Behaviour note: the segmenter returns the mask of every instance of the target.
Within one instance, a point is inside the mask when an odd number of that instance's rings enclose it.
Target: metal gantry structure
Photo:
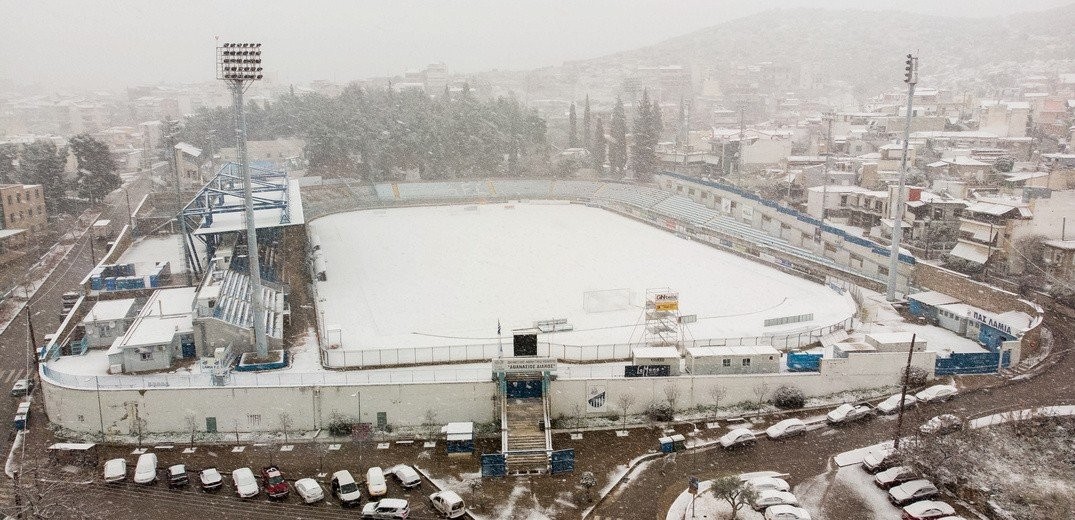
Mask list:
[[[248,260],[255,349],[259,358],[268,358],[268,346],[265,333],[265,311],[262,299],[260,265],[254,210],[251,174],[247,164],[246,141],[246,121],[243,103],[243,95],[246,88],[254,82],[263,78],[262,70],[261,43],[223,43],[217,50],[217,78],[226,82],[232,93],[236,134],[237,154],[239,174],[243,181],[246,221],[246,235],[248,250]]]

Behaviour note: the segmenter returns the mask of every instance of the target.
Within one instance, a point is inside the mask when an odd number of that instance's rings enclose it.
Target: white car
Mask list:
[[[935,385],[925,389],[915,394],[916,399],[920,402],[926,403],[943,402],[952,398],[958,392],[957,388],[951,385],[945,385]]]
[[[232,478],[236,493],[241,498],[249,498],[257,496],[260,492],[259,486],[254,474],[250,468],[245,467],[237,469],[232,472]]]
[[[384,473],[380,467],[375,466],[368,469],[366,476],[366,483],[368,492],[371,497],[384,496],[387,492],[387,485]]]
[[[399,482],[402,487],[406,489],[417,487],[421,484],[421,478],[418,472],[411,466],[403,464],[401,464],[388,468],[385,472],[392,474]]]
[[[323,490],[319,484],[312,478],[303,478],[295,481],[293,486],[305,504],[311,504],[323,500],[324,496]]]
[[[145,453],[140,455],[137,461],[133,479],[136,484],[151,484],[155,482],[157,478],[157,456],[153,453]]]
[[[894,394],[876,406],[876,410],[880,413],[885,414],[890,414],[898,412],[900,405],[900,400],[901,394]],[[913,394],[907,394],[903,404],[905,409],[914,405],[918,402],[916,398]]]
[[[829,424],[843,424],[856,421],[864,418],[869,417],[870,407],[865,405],[861,405],[843,404],[827,414],[826,419]]]
[[[805,434],[806,430],[806,425],[801,419],[795,418],[782,420],[766,429],[766,435],[771,439],[780,439]]]
[[[760,492],[766,490],[787,491],[791,490],[789,484],[784,480],[780,478],[770,477],[758,477],[750,479],[746,482],[748,486],[756,492]]]
[[[896,459],[896,452],[891,448],[884,448],[871,451],[864,457],[862,464],[863,468],[869,473],[874,474],[881,470],[886,469],[891,466]]]
[[[762,511],[769,507],[777,505],[785,505],[798,506],[799,502],[793,494],[789,492],[770,490],[766,490],[758,493],[751,505],[756,511]]]
[[[934,498],[939,494],[939,490],[928,480],[924,479],[916,479],[904,483],[894,487],[889,490],[889,501],[898,507],[910,503]]]
[[[963,429],[963,419],[953,414],[943,414],[934,417],[919,427],[919,432],[924,435],[944,435],[958,431]]]
[[[790,505],[774,505],[765,510],[765,520],[813,520],[808,511],[802,508]]]
[[[880,472],[875,475],[874,484],[883,489],[888,489],[892,487],[918,478],[918,474],[911,468],[907,466],[896,466]]]
[[[331,482],[331,488],[332,492],[341,503],[343,507],[355,505],[359,503],[361,496],[360,488],[348,470],[340,470],[333,474]]]
[[[941,517],[955,514],[954,508],[945,502],[939,501],[924,500],[903,507],[903,518],[907,520],[934,519]]]
[[[433,508],[440,514],[448,518],[455,518],[462,517],[466,511],[466,507],[464,501],[459,495],[452,491],[440,491],[430,495],[429,498]]]
[[[121,458],[107,460],[104,466],[103,476],[106,483],[112,483],[124,481],[126,478],[126,459]]]
[[[373,502],[369,502],[362,508],[362,516],[363,520],[405,520],[409,514],[409,506],[407,501],[402,499],[388,498]]]
[[[213,491],[222,487],[223,481],[222,475],[219,472],[215,467],[211,467],[202,470],[199,475],[200,484],[203,491]]]
[[[756,437],[749,429],[743,428],[737,428],[732,430],[720,438],[719,441],[723,448],[727,449],[731,449],[738,446],[748,446],[754,444],[756,441]]]

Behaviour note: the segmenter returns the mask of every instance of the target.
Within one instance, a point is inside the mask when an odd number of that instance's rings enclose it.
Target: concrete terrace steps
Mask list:
[[[547,424],[544,398],[511,398],[505,400],[505,433],[503,451],[509,474],[532,473],[544,473],[548,471],[550,446],[548,437],[541,427]],[[533,375],[521,374],[509,374],[509,380],[532,380]]]

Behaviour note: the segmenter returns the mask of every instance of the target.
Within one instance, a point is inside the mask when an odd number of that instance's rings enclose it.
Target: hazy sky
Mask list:
[[[116,88],[143,83],[203,81],[214,77],[215,37],[225,41],[258,41],[264,44],[265,68],[282,82],[302,82],[314,79],[346,80],[399,73],[441,60],[455,73],[495,69],[528,69],[635,48],[735,18],[778,7],[812,6],[839,9],[896,9],[953,16],[988,16],[1060,6],[1073,0],[899,0],[890,3],[871,0],[670,0],[532,0],[410,1],[388,0],[288,1],[126,0],[0,0],[0,85],[39,84],[57,89]]]

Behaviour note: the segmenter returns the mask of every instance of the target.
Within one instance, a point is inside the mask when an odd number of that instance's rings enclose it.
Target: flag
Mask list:
[[[501,324],[499,318],[498,320],[497,333],[499,337],[501,334]]]

